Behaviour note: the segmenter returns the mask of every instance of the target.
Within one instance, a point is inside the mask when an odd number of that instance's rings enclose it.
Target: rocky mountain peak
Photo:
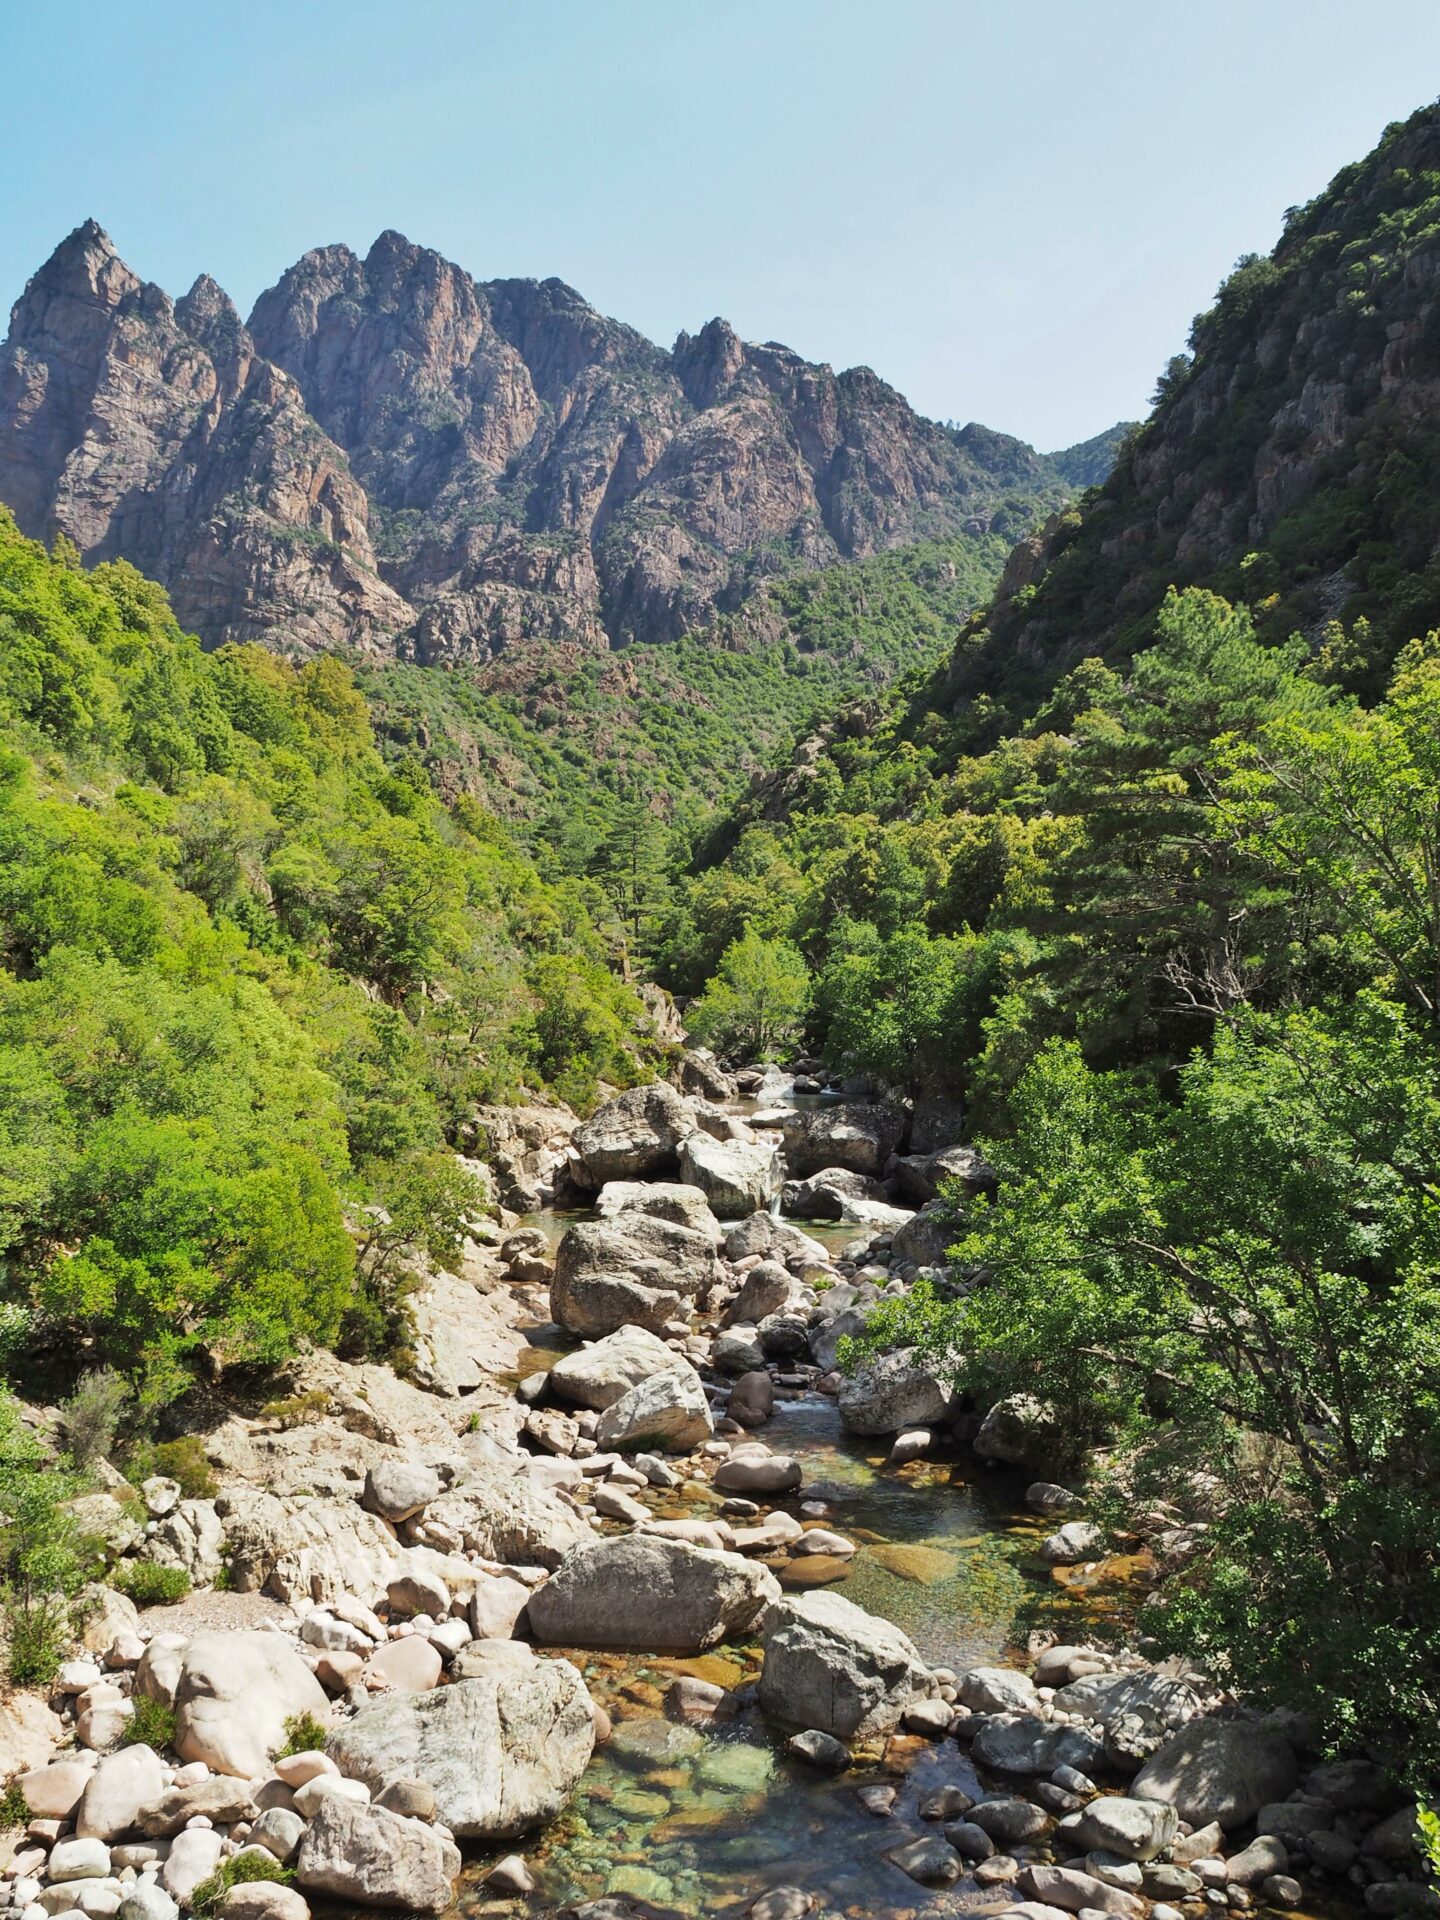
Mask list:
[[[723,318],[714,317],[693,337],[683,331],[677,336],[672,355],[677,375],[691,405],[702,410],[715,404],[728,393],[745,364],[746,350],[735,330]]]
[[[202,273],[175,306],[176,324],[193,340],[205,348],[216,363],[235,364],[250,348],[250,339],[233,301],[211,276]]]

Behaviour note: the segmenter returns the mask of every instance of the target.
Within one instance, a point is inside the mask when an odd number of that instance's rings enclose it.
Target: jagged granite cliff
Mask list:
[[[385,232],[363,260],[341,245],[309,252],[258,300],[247,325],[218,285],[204,277],[177,303],[125,266],[104,231],[89,221],[60,245],[17,302],[0,360],[0,495],[32,536],[69,535],[88,559],[122,555],[168,586],[181,620],[211,642],[257,639],[292,650],[339,648],[430,663],[488,659],[528,641],[562,640],[593,648],[674,637],[740,605],[757,581],[943,534],[1019,536],[1070,489],[1050,463],[1019,442],[976,426],[957,431],[917,417],[901,396],[865,367],[837,374],[775,344],[747,345],[720,319],[665,352],[555,280],[478,282],[436,253]]]

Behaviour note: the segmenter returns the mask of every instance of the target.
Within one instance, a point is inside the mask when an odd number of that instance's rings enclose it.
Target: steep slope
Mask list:
[[[720,319],[665,351],[593,309],[559,280],[478,282],[439,255],[386,232],[363,260],[340,245],[310,252],[258,300],[248,326],[208,278],[177,303],[130,272],[100,228],[89,222],[59,246],[17,303],[0,363],[0,494],[32,537],[66,533],[91,560],[123,554],[168,585],[180,616],[210,644],[256,637],[287,650],[342,648],[430,664],[486,660],[539,640],[592,649],[679,636],[739,607],[759,581],[883,552],[922,538],[1015,539],[1073,489],[1024,444],[979,427],[956,431],[923,419],[866,367],[837,374],[774,344],[747,345]]]
[[[1440,622],[1440,109],[1433,105],[1390,127],[1369,157],[1345,169],[1316,200],[1292,211],[1272,255],[1243,259],[1192,329],[1190,354],[1174,359],[1160,380],[1154,414],[1122,447],[1115,470],[1095,498],[1016,550],[991,613],[964,638],[939,703],[947,708],[982,693],[1031,703],[1057,675],[1089,653],[1121,657],[1145,641],[1167,587],[1200,583],[1254,605],[1264,633],[1279,636],[1297,628],[1327,647],[1331,672],[1372,693],[1404,641]]]

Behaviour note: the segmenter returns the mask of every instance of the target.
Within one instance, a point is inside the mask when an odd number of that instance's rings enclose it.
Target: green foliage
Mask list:
[[[189,1897],[187,1904],[193,1913],[207,1918],[219,1912],[229,1891],[233,1886],[255,1882],[269,1882],[285,1885],[294,1884],[294,1872],[274,1859],[265,1857],[258,1851],[242,1852],[221,1863],[215,1872],[197,1885]]]
[[[1417,1805],[1416,1818],[1420,1841],[1420,1850],[1426,1870],[1432,1882],[1440,1881],[1440,1814],[1434,1808],[1422,1802]]]
[[[110,1368],[90,1369],[81,1375],[72,1394],[61,1404],[60,1411],[68,1455],[75,1468],[82,1471],[110,1455],[129,1394],[125,1381]]]
[[[709,809],[734,797],[752,775],[765,772],[820,715],[940,660],[956,628],[991,590],[1005,561],[1010,539],[996,532],[921,542],[864,561],[767,579],[743,611],[680,640],[587,656],[560,645],[551,660],[538,642],[527,648],[523,685],[516,689],[513,661],[499,662],[488,677],[443,673],[401,666],[360,670],[386,751],[397,760],[420,754],[447,792],[462,784],[497,817],[514,818],[546,875],[593,878],[605,890],[635,952],[644,949],[648,926],[662,910],[665,878],[675,867],[676,844],[665,845],[657,862],[642,861],[638,896],[629,878],[635,832],[659,851],[667,824],[686,834],[704,825]],[[1039,501],[1015,518],[1011,539],[1023,532]]]
[[[219,1485],[198,1435],[191,1434],[167,1441],[146,1443],[132,1451],[126,1471],[131,1481],[138,1484],[153,1476],[161,1476],[175,1480],[184,1499],[211,1499],[219,1490]]]
[[[794,1042],[802,1028],[811,993],[809,974],[799,950],[787,941],[767,940],[749,929],[723,954],[717,975],[707,983],[703,994],[690,1011],[688,1022],[693,1037],[732,1058],[768,1059]]]
[[[1165,1500],[1210,1522],[1200,1550],[1146,1614],[1154,1632],[1254,1695],[1313,1711],[1336,1746],[1387,1752],[1419,1783],[1440,1763],[1433,1708],[1440,1605],[1429,1546],[1440,1523],[1440,1249],[1433,1196],[1440,1187],[1440,911],[1440,642],[1404,648],[1388,694],[1369,711],[1316,685],[1301,644],[1265,645],[1246,613],[1193,589],[1166,602],[1154,641],[1124,683],[1096,679],[1059,750],[1031,731],[957,763],[887,827],[912,859],[923,827],[932,851],[917,914],[941,923],[984,819],[1008,826],[1007,865],[975,924],[959,934],[825,918],[802,894],[792,912],[822,956],[814,1024],[835,1056],[912,1087],[931,1069],[987,1118],[999,1197],[956,1206],[953,1280],[881,1308],[868,1338],[916,1343],[980,1401],[1022,1391],[1047,1401],[1072,1452],[1118,1444],[1119,1478],[1100,1494],[1118,1516]],[[833,885],[829,849],[856,845],[855,815],[817,810],[791,820],[786,852],[817,898]]]
[[[110,1573],[110,1583],[140,1607],[172,1604],[186,1597],[191,1589],[190,1576],[184,1569],[141,1560],[132,1559],[120,1561]]]
[[[312,1714],[306,1712],[288,1719],[285,1724],[286,1742],[279,1757],[285,1757],[304,1752],[324,1750],[328,1734],[327,1728]]]
[[[445,809],[417,767],[386,768],[349,669],[328,658],[296,667],[254,647],[208,655],[177,629],[162,595],[122,562],[87,571],[22,539],[0,513],[0,1300],[7,1349],[86,1357],[122,1377],[142,1417],[182,1393],[196,1373],[275,1365],[305,1343],[344,1340],[369,1352],[405,1342],[402,1270],[454,1246],[459,1199],[446,1148],[475,1104],[538,1082],[589,1090],[599,1077],[643,1077],[656,1054],[639,1000],[616,975],[624,943],[597,930],[583,887],[547,884],[501,825],[469,802]],[[556,1014],[558,968],[580,988],[571,1026]],[[405,1240],[370,1230],[376,1205],[403,1219]]]
[[[157,1752],[173,1747],[176,1735],[176,1717],[174,1709],[163,1702],[137,1694],[133,1698],[133,1711],[126,1728],[126,1743],[147,1745]]]
[[[17,1781],[11,1781],[0,1793],[0,1832],[12,1831],[28,1825],[31,1815],[25,1796]]]

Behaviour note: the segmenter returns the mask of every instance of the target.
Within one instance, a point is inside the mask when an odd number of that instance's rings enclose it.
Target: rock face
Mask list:
[[[255,1631],[201,1634],[189,1642],[183,1653],[175,1696],[176,1748],[184,1760],[204,1761],[213,1771],[250,1779],[262,1774],[287,1739],[286,1722],[307,1712],[323,1720],[330,1713],[325,1691],[296,1652],[279,1635]]]
[[[759,1698],[764,1713],[784,1723],[850,1740],[894,1729],[913,1696],[933,1693],[933,1684],[915,1647],[897,1627],[831,1592],[819,1591],[786,1598],[768,1611],[764,1628],[764,1659]]]
[[[541,1644],[695,1653],[751,1629],[767,1603],[778,1598],[779,1588],[768,1570],[729,1553],[710,1551],[650,1534],[600,1541],[570,1556],[556,1574],[532,1596],[527,1613],[532,1633]]]
[[[595,1742],[591,1701],[578,1671],[567,1661],[546,1659],[516,1670],[460,1681],[431,1693],[390,1696],[370,1705],[330,1736],[326,1750],[345,1776],[363,1781],[376,1794],[392,1778],[422,1781],[433,1790],[438,1818],[460,1839],[511,1838],[553,1816],[564,1805],[588,1762]]]
[[[569,1553],[592,1537],[582,1518],[553,1493],[519,1473],[497,1466],[478,1466],[470,1469],[462,1485],[427,1507],[427,1518],[457,1534],[467,1551],[504,1563],[552,1568]]]
[[[301,1887],[344,1901],[405,1912],[439,1912],[450,1904],[461,1863],[459,1848],[432,1827],[377,1806],[361,1805],[331,1793],[321,1800],[299,1849],[294,1869]]]
[[[247,326],[215,282],[203,277],[178,303],[134,275],[90,221],[59,245],[18,301],[0,362],[0,494],[29,534],[68,533],[91,560],[121,552],[170,588],[181,620],[209,641],[260,639],[288,648],[397,646],[424,663],[485,659],[524,640],[562,640],[586,647],[674,637],[735,605],[757,578],[877,552],[923,535],[987,534],[996,516],[1014,534],[1031,520],[1016,495],[1056,501],[1072,488],[1026,446],[976,427],[957,433],[920,418],[868,368],[835,374],[776,345],[745,344],[719,319],[666,352],[594,310],[559,280],[478,282],[439,255],[387,231],[362,260],[341,245],[309,252],[258,300]]]
[[[1440,306],[1440,251],[1428,231],[1399,244],[1395,235],[1397,189],[1440,165],[1440,112],[1432,104],[1386,129],[1376,150],[1344,171],[1285,227],[1271,258],[1242,264],[1239,278],[1197,329],[1193,360],[1171,362],[1161,399],[1141,434],[1121,449],[1113,477],[1075,523],[1054,526],[1015,548],[989,617],[986,644],[954,657],[942,694],[945,711],[990,680],[1000,663],[1021,660],[1048,685],[1080,658],[1106,656],[1118,631],[1146,631],[1171,579],[1222,590],[1239,557],[1255,551],[1267,567],[1267,626],[1277,634],[1335,619],[1349,632],[1362,612],[1375,610],[1357,554],[1391,548],[1401,579],[1387,576],[1388,632],[1366,643],[1371,659],[1388,661],[1410,632],[1412,601],[1434,542],[1406,543],[1403,514],[1380,475],[1393,449],[1429,432],[1440,397],[1440,370],[1429,347]],[[1314,526],[1340,491],[1355,507],[1343,525]],[[1362,300],[1367,317],[1362,345],[1349,318]],[[1227,450],[1221,472],[1206,460],[1216,446]],[[1243,328],[1228,322],[1243,305]],[[1143,566],[1121,560],[1143,553]]]
[[[242,1592],[266,1590],[285,1602],[325,1603],[354,1591],[383,1589],[396,1546],[394,1535],[381,1519],[350,1501],[284,1499],[272,1494],[242,1491],[222,1496],[216,1505],[223,1522],[235,1587]]]
[[[580,1222],[568,1230],[558,1249],[551,1289],[551,1311],[558,1324],[581,1337],[600,1338],[630,1323],[655,1331],[677,1315],[682,1299],[706,1295],[718,1271],[714,1247],[706,1234],[646,1214],[628,1212],[613,1219]]]

